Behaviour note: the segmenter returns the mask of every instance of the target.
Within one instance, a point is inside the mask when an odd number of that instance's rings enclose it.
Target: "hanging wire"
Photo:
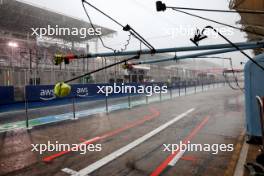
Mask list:
[[[128,46],[129,46],[131,39],[132,34],[130,32],[128,36],[127,42],[124,46],[124,47],[120,49],[120,52],[126,51]]]
[[[226,73],[223,72],[223,77],[224,75],[225,80],[228,84],[229,87],[233,90],[241,90],[238,88],[233,86],[229,80],[228,75],[227,77]]]
[[[223,71],[223,75],[225,79],[225,80],[228,84],[231,89],[236,90],[242,90],[240,91],[244,92],[244,88],[242,88],[239,84],[239,82],[237,76],[233,67],[233,65],[232,58],[229,58],[230,67],[231,69],[232,75],[235,81],[236,85],[236,87],[234,87],[231,83],[231,82],[228,77],[227,75],[227,71]]]
[[[233,78],[234,76],[235,82],[237,87],[236,90],[242,90],[240,91],[244,92],[244,88],[242,88],[239,84],[239,82],[236,74],[234,70],[232,59],[231,57],[230,60],[230,67],[232,72]],[[230,87],[232,88],[231,85],[231,84],[232,83],[228,82]],[[223,75],[225,76],[227,75]],[[228,77],[224,77],[226,78]]]
[[[195,8],[179,7],[166,7],[168,8],[180,10],[185,10],[198,11],[213,12],[228,13],[239,13],[252,14],[257,15],[264,14],[264,11],[248,10],[239,9],[237,10],[227,10],[211,9]]]
[[[81,78],[92,74],[106,69],[113,67],[117,65],[119,65],[123,63],[125,63],[132,60],[139,59],[140,57],[140,55],[136,55],[138,56],[134,56],[127,59],[125,59],[121,61],[108,65],[98,69],[92,71],[76,77],[70,79],[66,81],[64,81],[64,83],[68,83],[70,82]]]
[[[228,77],[224,71],[223,70],[223,75],[230,88],[234,90],[239,90],[244,91],[244,87],[243,89],[239,84],[239,82],[233,66],[233,63],[232,58],[227,58],[215,56],[202,56],[200,57],[196,57],[199,58],[210,58],[221,59],[225,60],[223,59],[229,60],[231,72],[236,84],[236,87],[232,86],[231,82],[229,81]]]
[[[242,50],[235,44],[226,37],[219,32],[211,26],[206,26],[203,30],[202,34],[205,30],[206,29],[210,29],[214,31],[215,32],[230,44],[235,48],[242,54],[245,56],[252,62],[262,70],[264,71],[264,67],[261,65],[250,56]]]
[[[124,26],[116,20],[110,16],[99,9],[87,1],[85,0],[81,0],[84,7],[85,7],[84,4],[84,3],[88,5],[96,10],[108,18],[121,27],[123,28],[126,26]]]
[[[85,0],[80,0],[82,1],[82,5],[89,20],[91,23],[91,18],[90,18],[88,13],[85,7],[84,3],[88,5],[96,10],[108,18],[121,27],[122,27],[123,30],[128,32],[134,37],[140,41],[147,47],[153,52],[151,53],[155,53],[155,48],[145,39],[135,30],[130,26],[128,25],[125,26],[120,23],[116,20],[114,19],[110,16],[102,11]],[[102,39],[100,38],[101,41],[103,45],[104,46],[108,49],[109,49],[115,52],[119,52],[114,49],[110,47],[105,46],[103,43]],[[91,26],[94,28],[94,25]]]
[[[242,90],[240,91],[244,92],[244,89],[240,87],[237,87],[237,84],[235,88],[231,83],[231,82],[226,74],[226,73],[223,72],[223,77],[224,75],[225,80],[228,84],[229,87],[234,90]]]
[[[96,31],[96,29],[90,17],[86,8],[85,9],[84,1],[82,1],[82,5],[86,15],[87,16],[92,28],[93,28],[94,31]],[[116,50],[108,46],[106,46],[101,36],[99,34],[98,36],[99,40],[100,40],[102,45],[103,45],[104,48],[111,50],[114,52],[116,52]]]
[[[103,47],[112,51],[116,53],[122,52],[128,49],[126,48],[129,46],[131,39],[131,33],[129,33],[128,38],[125,45],[123,47],[122,46],[120,50],[117,50],[113,48],[106,45],[103,40],[101,36],[99,34],[98,37]],[[94,30],[96,31],[95,27],[88,12],[86,8],[85,9],[84,1],[82,1],[82,5],[86,15],[87,16],[90,23],[93,29]],[[122,26],[122,25],[106,14],[102,12],[105,15],[109,18],[110,18],[117,24],[120,26]],[[97,9],[96,7],[92,6],[93,7]]]

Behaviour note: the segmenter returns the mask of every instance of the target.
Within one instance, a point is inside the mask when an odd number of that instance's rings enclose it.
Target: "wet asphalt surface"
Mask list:
[[[36,127],[28,131],[24,130],[19,130],[0,134],[0,175],[5,175],[9,176],[13,175],[24,176],[44,175],[57,176],[70,175],[60,170],[66,168],[78,171],[86,167],[157,128],[168,121],[194,107],[194,111],[151,138],[104,166],[96,170],[88,175],[97,176],[111,175],[124,176],[144,176],[149,175],[171,154],[168,152],[164,152],[163,144],[176,144],[188,136],[193,129],[207,117],[209,118],[208,122],[197,133],[190,142],[198,144],[232,144],[236,145],[239,137],[244,129],[244,105],[242,92],[234,91],[227,87],[212,89],[206,92],[174,98],[175,99],[134,107],[131,109],[125,109],[112,112],[107,115],[104,113],[77,120],[72,120]],[[229,175],[226,171],[232,161],[233,152],[220,152],[217,154],[203,151],[193,152],[186,151],[181,159],[177,162],[175,166],[167,168],[162,174],[168,176],[177,175],[218,176]],[[31,144],[45,144],[49,141],[54,144],[57,141],[64,144],[78,144],[84,140],[88,140],[101,135],[115,130],[137,121],[143,120],[147,116],[154,116],[152,118],[121,132],[107,138],[97,141],[96,144],[102,144],[102,151],[96,152],[88,152],[83,155],[76,152],[71,152],[55,159],[50,163],[43,162],[42,159],[58,152],[45,152],[42,155],[38,152],[31,152],[32,147]]]
[[[73,111],[73,105],[72,100],[69,100],[67,104],[63,105],[52,106],[48,106],[41,108],[32,108],[30,102],[29,104],[28,115],[29,119],[33,119],[45,116],[55,115],[67,113],[72,113]],[[25,109],[22,110],[14,111],[3,113],[1,114],[0,123],[1,124],[12,122],[21,121],[26,119],[25,113]],[[75,107],[76,111],[78,111],[92,109],[100,107],[105,107],[105,99],[100,100],[75,103]],[[108,101],[111,106],[112,103],[112,105],[125,102],[127,101],[128,97],[119,97],[121,98],[117,98],[109,99]],[[136,97],[138,100],[142,99],[142,97]],[[41,103],[45,104],[45,101]]]

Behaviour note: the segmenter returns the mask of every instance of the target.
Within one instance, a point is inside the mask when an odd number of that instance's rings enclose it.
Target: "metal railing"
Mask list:
[[[134,95],[130,94],[124,96],[114,97],[109,97],[105,96],[98,99],[84,99],[73,97],[63,100],[60,102],[53,101],[49,101],[49,106],[47,101],[38,102],[34,102],[26,100],[24,101],[24,105],[18,110],[12,110],[10,114],[8,113],[0,119],[0,132],[12,130],[19,128],[24,128],[31,129],[32,127],[47,124],[54,123],[67,120],[74,120],[101,113],[105,113],[107,114],[113,111],[123,109],[129,109],[141,105],[145,105],[156,102],[160,102],[173,99],[178,97],[192,95],[203,92],[227,85],[224,81],[220,80],[212,80],[210,81],[197,81],[190,83],[186,81],[180,85],[174,86],[169,86],[167,92],[163,93],[153,94],[152,96],[148,96],[145,94]]]

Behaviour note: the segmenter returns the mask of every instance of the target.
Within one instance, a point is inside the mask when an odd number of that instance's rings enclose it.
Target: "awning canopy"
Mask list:
[[[20,38],[31,37],[32,39],[32,32],[33,32],[31,28],[47,28],[49,24],[52,27],[56,27],[56,25],[61,28],[68,28],[70,29],[75,28],[79,29],[84,28],[91,28],[90,24],[82,20],[49,10],[45,9],[25,3],[20,1],[14,0],[0,0],[0,35],[12,35],[16,37],[22,37]],[[61,39],[68,42],[81,42],[89,40],[97,36],[95,35],[89,35],[85,38],[81,38],[84,36],[79,34],[77,35],[55,35],[52,37],[56,38]],[[95,25],[96,28],[100,27],[102,30],[102,35],[107,35],[115,32],[113,30]]]
[[[264,15],[260,14],[250,14],[240,13],[241,18],[242,19],[238,22],[244,26],[242,27],[250,31],[259,33],[264,35]],[[262,0],[234,0],[230,1],[230,8],[238,10],[249,10],[264,11],[264,1]],[[264,38],[264,37],[256,35],[249,33],[247,33],[248,40],[251,41],[263,40]],[[263,52],[262,48],[257,50],[255,50],[256,54]]]

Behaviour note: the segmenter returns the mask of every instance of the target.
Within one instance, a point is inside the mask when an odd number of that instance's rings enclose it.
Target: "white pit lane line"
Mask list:
[[[175,166],[179,159],[183,156],[186,151],[187,150],[181,150],[169,163],[168,165],[171,166]]]
[[[62,171],[71,171],[70,175],[75,176],[89,176],[87,175],[95,171],[105,165],[116,159],[127,152],[131,150],[142,143],[149,139],[155,135],[159,133],[165,129],[189,114],[190,113],[196,109],[194,108],[193,108],[177,116],[171,120],[157,128],[143,136],[137,139],[125,146],[106,156],[90,165],[78,171],[74,171],[70,169],[66,168],[62,169]],[[70,172],[66,172],[69,173],[70,173]]]

